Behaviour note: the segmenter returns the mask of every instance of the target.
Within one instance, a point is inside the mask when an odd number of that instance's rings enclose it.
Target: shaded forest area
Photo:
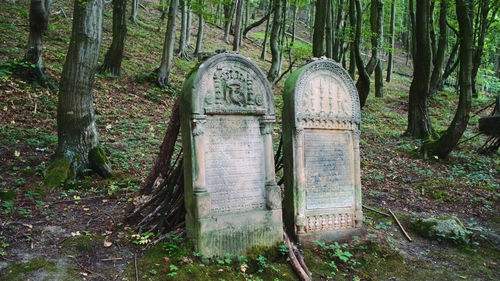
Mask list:
[[[271,1],[165,0],[101,1],[0,0],[0,280],[300,280],[287,260],[288,245],[253,250],[243,257],[230,254],[210,261],[201,258],[184,238],[182,192],[178,191],[180,142],[167,128],[175,128],[176,102],[185,79],[194,67],[214,53],[233,50],[252,59],[266,74],[273,87],[277,117],[273,138],[277,153],[280,144],[283,83],[290,73],[315,57],[327,56],[341,64],[355,81],[362,107],[361,160],[365,235],[339,244],[318,244],[312,248],[298,246],[314,280],[496,280],[500,278],[500,211],[499,207],[500,171],[498,123],[483,123],[499,114],[500,76],[500,1],[362,0]],[[458,218],[466,231],[465,239],[454,237],[426,237],[417,222],[427,217]],[[391,216],[385,214],[393,211],[413,241],[409,242]]]

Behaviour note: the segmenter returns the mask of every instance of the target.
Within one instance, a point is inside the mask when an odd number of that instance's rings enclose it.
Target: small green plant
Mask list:
[[[131,242],[138,245],[143,245],[147,244],[152,241],[151,240],[150,238],[155,235],[151,232],[145,232],[141,234],[134,234],[131,236],[134,240]]]
[[[3,240],[5,240],[5,236],[0,236],[0,256],[6,256],[7,253],[6,253],[5,249],[11,245]]]
[[[353,257],[353,255],[347,250],[350,246],[346,243],[342,244],[342,245],[337,242],[328,245],[323,242],[315,240],[314,243],[319,246],[322,250],[326,252],[326,253],[330,259],[326,264],[333,270],[329,273],[334,276],[338,270],[337,264],[334,261],[339,260],[342,262],[353,266],[359,264]]]
[[[256,259],[257,263],[259,267],[258,272],[261,273],[267,268],[269,267],[269,262],[268,264],[267,258],[261,255],[259,255]]]
[[[182,244],[183,239],[172,233],[169,233],[167,237],[167,241],[164,242],[163,245],[162,249],[168,253],[169,254],[173,254],[179,250],[180,246],[181,242]]]
[[[278,251],[284,256],[285,256],[289,253],[289,249],[288,245],[284,244],[282,244],[278,246]]]
[[[177,275],[177,273],[178,267],[174,265],[170,265],[170,272],[166,275],[169,276],[173,276]]]

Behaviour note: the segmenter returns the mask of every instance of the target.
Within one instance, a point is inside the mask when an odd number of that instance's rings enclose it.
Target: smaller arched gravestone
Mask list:
[[[287,228],[293,232],[297,240],[306,244],[316,240],[330,241],[354,235],[360,230],[362,218],[359,145],[360,125],[360,109],[358,95],[353,82],[346,71],[338,63],[325,59],[319,59],[300,68],[291,74],[285,83],[283,118],[283,142],[285,185],[284,217]]]
[[[193,243],[196,251],[201,252],[205,257],[222,256],[227,253],[244,254],[248,248],[256,246],[271,246],[282,241],[282,219],[280,190],[275,181],[272,133],[275,119],[273,97],[269,83],[260,69],[246,58],[240,55],[226,53],[213,56],[203,63],[188,79],[183,85],[180,113],[184,158],[184,178],[187,236]]]

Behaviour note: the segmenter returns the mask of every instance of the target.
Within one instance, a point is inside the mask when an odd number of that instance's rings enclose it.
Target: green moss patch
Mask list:
[[[67,281],[71,281],[78,277],[73,268],[60,265],[42,258],[38,258],[26,263],[16,263],[11,265],[4,270],[2,275],[0,275],[0,281],[17,281],[32,280],[49,281],[54,280]]]
[[[41,185],[42,189],[53,189],[57,188],[68,179],[74,178],[75,174],[74,170],[71,165],[70,161],[64,158],[60,158],[53,161],[48,168],[46,176]]]

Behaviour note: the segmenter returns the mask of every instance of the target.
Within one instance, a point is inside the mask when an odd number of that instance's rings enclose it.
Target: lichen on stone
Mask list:
[[[452,242],[458,244],[467,244],[469,241],[468,232],[462,223],[459,219],[453,216],[443,216],[445,217],[431,218],[424,218],[426,219],[419,218],[412,220],[412,226],[415,231],[419,234],[424,237],[430,238],[434,238],[438,240],[444,239]]]

